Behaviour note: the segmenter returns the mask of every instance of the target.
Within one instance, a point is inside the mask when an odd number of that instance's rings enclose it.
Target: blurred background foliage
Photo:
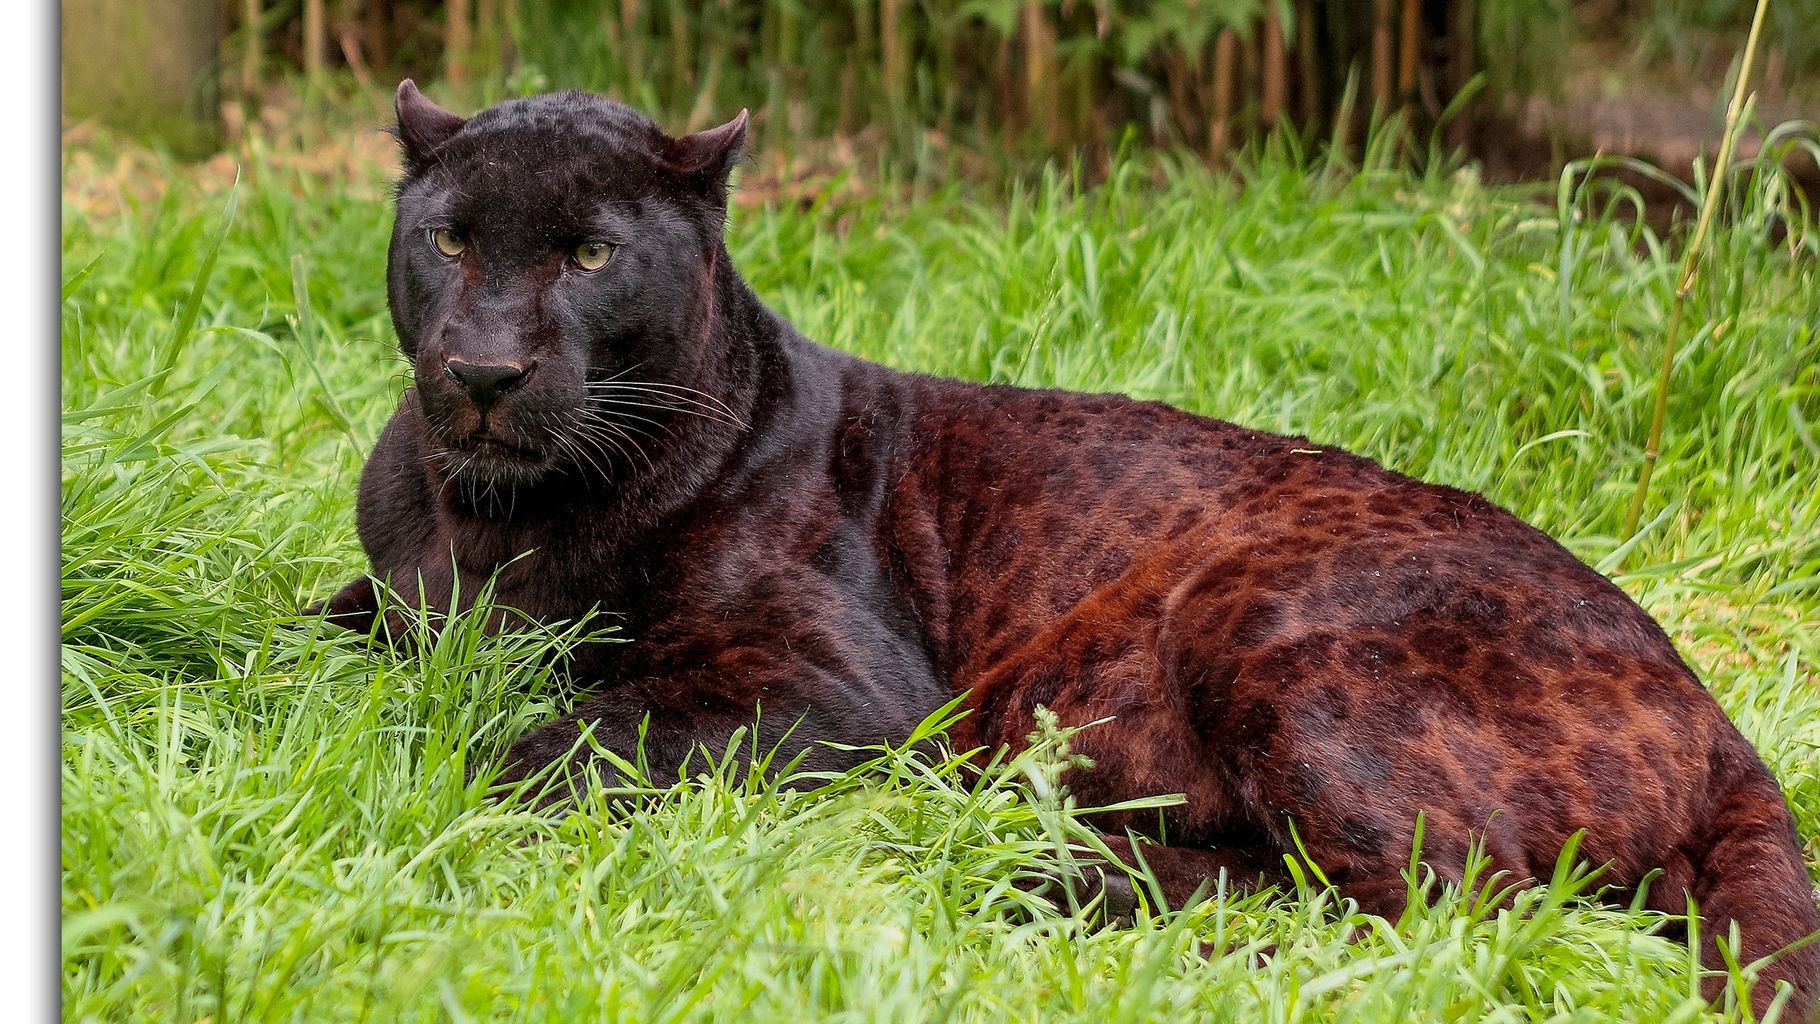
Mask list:
[[[1216,166],[1246,142],[1279,128],[1307,147],[1357,148],[1373,118],[1398,118],[1412,140],[1433,140],[1514,167],[1508,176],[1545,175],[1558,160],[1560,108],[1575,85],[1596,104],[1622,82],[1684,97],[1696,120],[1690,131],[1644,113],[1640,130],[1626,112],[1620,135],[1704,134],[1751,10],[1742,0],[751,0],[64,0],[64,112],[67,121],[98,118],[194,159],[228,144],[275,94],[382,93],[406,75],[427,83],[457,109],[552,88],[590,88],[640,106],[673,131],[698,129],[750,106],[761,159],[784,171],[806,158],[843,166],[859,156],[916,175],[1027,167],[1053,156],[1075,159],[1091,174],[1128,141],[1192,151]],[[1766,100],[1799,114],[1820,92],[1820,0],[1783,0],[1773,6],[1763,81]],[[1585,142],[1611,114],[1570,110],[1586,149],[1615,147],[1601,139]]]

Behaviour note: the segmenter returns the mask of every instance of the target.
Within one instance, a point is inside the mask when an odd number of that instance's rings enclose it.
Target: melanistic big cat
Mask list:
[[[465,120],[433,105],[408,81],[397,91],[398,135],[406,155],[388,267],[391,313],[416,377],[366,465],[358,526],[375,578],[439,610],[499,572],[496,599],[537,621],[575,620],[603,608],[635,642],[584,646],[572,663],[599,691],[513,746],[503,778],[516,779],[572,757],[585,722],[609,749],[630,756],[648,716],[645,756],[662,779],[699,744],[715,751],[762,706],[761,740],[827,768],[847,761],[816,741],[893,742],[956,693],[968,694],[957,746],[1023,745],[1042,704],[1069,726],[1114,717],[1075,740],[1096,765],[1069,778],[1086,806],[1169,792],[1187,797],[1163,816],[1169,845],[1145,844],[1144,857],[1177,902],[1220,871],[1277,881],[1293,841],[1367,911],[1396,916],[1418,814],[1427,821],[1423,858],[1456,880],[1473,836],[1514,877],[1547,876],[1569,836],[1586,829],[1582,853],[1625,887],[1660,867],[1647,903],[1673,913],[1697,896],[1708,937],[1739,926],[1746,963],[1820,928],[1789,810],[1773,778],[1645,611],[1552,540],[1474,494],[1417,482],[1345,452],[1115,396],[989,386],[897,372],[813,343],[764,306],[739,277],[722,242],[729,172],[744,144],[746,118],[675,140],[629,107],[574,91],[499,104]],[[1793,983],[1804,1014],[1820,986],[1820,946],[1781,958],[1764,976]],[[387,615],[364,577],[330,600],[336,620],[363,629]],[[1107,819],[1109,831],[1156,834],[1154,816]]]

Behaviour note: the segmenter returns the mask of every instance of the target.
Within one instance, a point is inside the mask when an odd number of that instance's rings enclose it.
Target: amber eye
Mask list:
[[[597,271],[606,265],[614,249],[610,244],[602,242],[588,242],[577,246],[573,253],[573,258],[577,266],[584,271]]]
[[[432,241],[435,247],[442,255],[452,258],[460,256],[465,250],[465,241],[447,229],[436,229],[431,234]]]

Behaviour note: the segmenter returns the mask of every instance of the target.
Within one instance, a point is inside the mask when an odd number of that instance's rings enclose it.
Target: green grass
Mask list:
[[[1081,831],[1053,780],[1059,737],[975,780],[951,764],[894,754],[808,794],[739,782],[723,765],[630,810],[595,803],[564,817],[491,800],[465,776],[576,697],[538,658],[574,632],[488,639],[463,621],[418,659],[382,657],[294,611],[364,568],[352,525],[358,467],[406,380],[384,314],[385,213],[373,174],[323,180],[265,164],[234,198],[171,181],[162,198],[110,215],[65,208],[63,325],[62,994],[68,1020],[1333,1020],[1699,1020],[1689,949],[1659,936],[1662,919],[1578,899],[1597,885],[1570,868],[1505,914],[1480,897],[1484,877],[1392,923],[1363,916],[1319,882],[1099,931],[1035,903],[1011,884]],[[1488,493],[1609,571],[1668,627],[1787,788],[1805,836],[1820,831],[1820,487],[1820,337],[1815,225],[1798,217],[1785,238],[1768,231],[1774,184],[1744,182],[1740,224],[1723,229],[1689,315],[1707,326],[1684,347],[1647,529],[1627,552],[1614,537],[1636,470],[1674,253],[1571,184],[1555,206],[1480,188],[1470,174],[1339,173],[1276,155],[1249,162],[1242,186],[1135,162],[1084,196],[1056,178],[995,204],[946,193],[912,205],[862,199],[735,213],[729,244],[759,293],[813,337],[903,367],[987,379],[1125,391],[1363,451],[1402,471]]]

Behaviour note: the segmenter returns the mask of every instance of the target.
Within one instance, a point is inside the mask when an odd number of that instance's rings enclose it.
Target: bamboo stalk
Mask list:
[[[838,97],[837,103],[848,102],[841,94],[843,86],[841,76],[847,61],[838,62],[820,59],[820,55],[841,53],[840,39],[846,26],[837,18],[810,18],[804,29],[811,39],[806,51],[813,55],[804,62],[797,100],[803,104],[804,122],[817,137],[827,137],[836,121],[828,107],[828,97]]]
[[[1391,104],[1392,69],[1391,40],[1392,0],[1375,0],[1375,17],[1372,36],[1372,63],[1373,102],[1378,116],[1388,111]]]
[[[1421,25],[1419,0],[1403,0],[1400,27],[1400,46],[1398,80],[1398,94],[1401,102],[1408,103],[1413,97],[1415,89],[1419,54],[1419,36]]]
[[[885,94],[891,109],[893,123],[900,116],[905,93],[904,84],[905,67],[900,27],[902,0],[883,0],[881,5],[879,35]]]
[[[730,27],[733,23],[732,6],[733,0],[720,0],[713,8],[701,7],[704,43],[708,46],[706,69],[685,123],[686,130],[690,132],[700,131],[716,123],[719,115],[719,91],[725,68],[734,61],[733,50],[736,41],[735,34]],[[708,20],[711,11],[717,12],[719,31]]]
[[[519,0],[503,0],[501,19],[500,61],[502,70],[512,69],[517,63],[516,35],[519,29]]]
[[[1673,369],[1687,299],[1694,287],[1704,242],[1723,192],[1729,163],[1734,148],[1768,0],[1757,0],[1756,6],[1731,100],[1727,110],[1720,146],[1693,235],[1685,249],[1675,289],[1657,377],[1654,409],[1636,490],[1624,520],[1622,533],[1624,541],[1634,537],[1646,501],[1653,470],[1659,458]]]
[[[326,31],[325,0],[305,0],[303,30],[304,54],[304,67],[307,77],[314,79],[321,75],[326,65]]]
[[[1301,120],[1305,129],[1314,130],[1320,117],[1322,104],[1320,68],[1316,51],[1316,31],[1314,23],[1314,9],[1312,0],[1298,0],[1296,22],[1298,39],[1296,53],[1300,77],[1299,87]]]
[[[931,25],[934,36],[932,42],[936,53],[937,67],[937,80],[940,84],[940,98],[935,128],[943,140],[952,141],[954,134],[954,116],[959,103],[959,77],[957,59],[962,46],[955,29],[955,22],[952,15],[936,18]]]
[[[1448,31],[1452,51],[1449,63],[1449,103],[1465,88],[1475,74],[1476,42],[1476,0],[1460,0],[1447,8],[1450,19]],[[1464,111],[1458,111],[1447,129],[1450,146],[1461,150],[1470,141],[1471,120]]]
[[[1465,87],[1475,73],[1476,61],[1477,0],[1459,0],[1449,5],[1448,12],[1451,19],[1447,29],[1451,46],[1449,69],[1450,92],[1456,94]]]
[[[498,69],[500,52],[499,5],[498,0],[476,0],[475,25],[475,53],[481,63],[483,73],[489,73]]]
[[[1060,131],[1053,34],[1041,2],[1029,2],[1022,7],[1022,33],[1025,57],[1025,106],[1031,120],[1040,120],[1044,141],[1052,146],[1060,144]]]
[[[256,101],[260,87],[263,42],[262,7],[261,0],[242,0],[242,37],[243,46],[240,89],[244,101],[250,103]]]
[[[451,83],[458,85],[465,83],[467,76],[469,51],[472,46],[470,8],[469,0],[448,0],[446,5],[445,50],[444,58],[445,75]]]
[[[375,0],[364,5],[363,29],[365,52],[372,65],[382,67],[389,65],[391,57],[388,34],[388,4]]]
[[[645,78],[645,63],[643,47],[643,34],[639,24],[641,12],[641,0],[621,0],[619,7],[619,34],[622,41],[621,49],[627,94],[632,96],[632,90]]]
[[[868,2],[856,2],[851,6],[852,28],[851,59],[844,64],[843,80],[851,79],[856,93],[846,99],[848,113],[842,116],[847,126],[841,130],[843,135],[852,135],[859,123],[877,121],[882,84],[874,75],[880,67],[880,60],[875,56],[877,44],[881,41],[873,21],[876,5]],[[863,90],[863,96],[856,94]]]
[[[1070,122],[1068,126],[1068,144],[1073,147],[1088,149],[1086,155],[1089,160],[1097,160],[1098,154],[1091,151],[1092,144],[1102,137],[1094,129],[1094,109],[1098,77],[1095,62],[1087,55],[1078,53],[1065,71],[1073,84]]]
[[[1230,121],[1233,103],[1234,81],[1238,39],[1236,31],[1230,27],[1225,27],[1216,38],[1213,71],[1212,115],[1209,127],[1209,157],[1216,164],[1224,159],[1230,144]]]
[[[766,127],[772,144],[781,156],[784,172],[788,176],[793,165],[794,153],[793,143],[796,127],[792,122],[794,83],[797,71],[797,47],[799,30],[794,7],[788,4],[774,6],[774,47],[775,59],[770,70],[772,91],[767,103],[772,109]]]
[[[1000,123],[1008,128],[1027,127],[1019,124],[1012,83],[1011,66],[1011,36],[1007,34],[999,38],[994,57],[994,72],[992,77],[995,87],[995,105],[999,112]]]
[[[689,11],[691,5],[679,0],[671,0],[669,7],[669,19],[671,54],[671,97],[680,97],[689,94],[695,79],[694,41],[690,26]]]
[[[1262,51],[1260,119],[1265,130],[1275,125],[1283,113],[1287,91],[1287,68],[1282,27],[1277,6],[1274,0],[1269,5],[1264,24]]]
[[[1242,34],[1238,54],[1238,63],[1235,75],[1235,96],[1232,138],[1235,145],[1244,139],[1247,131],[1256,132],[1256,112],[1260,104],[1262,76],[1260,72],[1261,65],[1262,33],[1254,24],[1248,38]],[[1249,111],[1253,123],[1247,125],[1245,115]]]
[[[851,137],[853,129],[855,84],[856,84],[855,62],[842,62],[839,77],[839,96],[836,119],[836,135],[838,139],[847,139]]]

